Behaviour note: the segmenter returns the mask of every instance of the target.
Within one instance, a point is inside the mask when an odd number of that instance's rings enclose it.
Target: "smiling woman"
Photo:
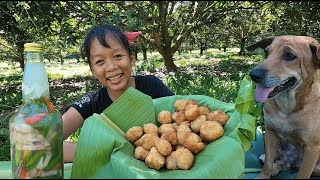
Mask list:
[[[174,95],[164,83],[154,75],[138,76],[132,75],[132,68],[135,64],[135,55],[131,48],[128,37],[118,28],[110,25],[99,25],[92,28],[88,33],[81,48],[83,59],[85,59],[89,64],[90,69],[93,75],[100,83],[102,87],[95,91],[86,93],[85,95],[73,103],[66,112],[62,115],[63,123],[64,140],[65,139],[83,125],[84,121],[95,113],[100,114],[124,93],[128,88],[132,87],[153,98],[153,99],[161,97]],[[64,144],[64,158],[65,162],[72,162],[76,147],[76,143],[66,142]]]

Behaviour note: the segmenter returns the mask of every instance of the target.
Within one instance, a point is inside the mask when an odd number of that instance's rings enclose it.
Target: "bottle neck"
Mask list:
[[[24,103],[29,103],[33,102],[38,99],[42,99],[44,97],[49,97],[49,86],[48,79],[43,61],[43,56],[41,52],[25,52],[25,66],[22,83],[22,95]]]

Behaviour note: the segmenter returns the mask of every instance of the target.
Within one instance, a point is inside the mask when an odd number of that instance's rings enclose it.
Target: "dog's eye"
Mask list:
[[[287,61],[291,61],[295,59],[297,57],[295,55],[289,52],[285,52],[287,53],[284,53],[283,58]]]

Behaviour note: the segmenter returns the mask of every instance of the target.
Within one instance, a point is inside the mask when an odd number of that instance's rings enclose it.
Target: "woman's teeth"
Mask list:
[[[112,81],[113,80],[119,79],[122,75],[123,74],[119,74],[119,75],[112,77],[107,78]]]

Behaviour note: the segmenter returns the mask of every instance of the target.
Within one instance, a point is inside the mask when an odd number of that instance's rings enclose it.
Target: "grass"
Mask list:
[[[179,68],[179,72],[167,72],[164,67],[163,59],[158,52],[148,53],[149,62],[144,62],[141,53],[138,53],[138,60],[134,69],[137,74],[153,74],[160,78],[174,93],[181,95],[194,95],[198,94],[210,96],[219,100],[233,103],[236,99],[241,79],[263,58],[260,54],[252,54],[245,56],[237,56],[239,50],[230,48],[225,52],[214,49],[209,49],[202,55],[199,54],[199,50],[183,53],[176,53],[174,57],[174,62]],[[73,102],[87,92],[95,89],[100,86],[97,80],[93,79],[88,64],[82,62],[76,64],[76,60],[66,60],[63,65],[56,62],[52,62],[46,61],[46,70],[49,78],[51,99],[58,110],[63,114]],[[0,161],[10,160],[10,151],[8,123],[11,113],[17,109],[22,102],[21,97],[22,72],[17,64],[0,63],[0,91]],[[78,132],[69,137],[73,140],[77,140]]]

